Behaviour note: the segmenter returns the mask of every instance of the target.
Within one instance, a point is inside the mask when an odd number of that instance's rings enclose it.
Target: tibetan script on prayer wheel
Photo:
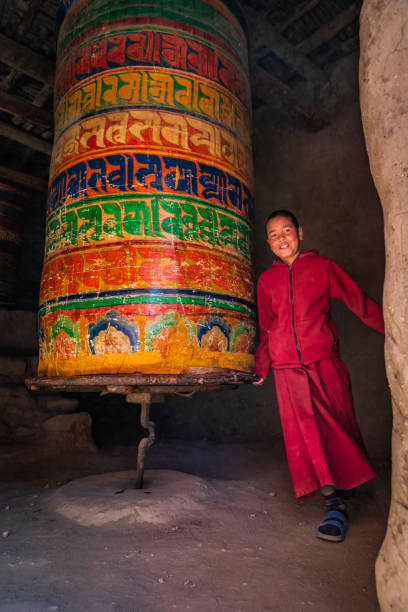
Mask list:
[[[51,165],[46,227],[46,245],[40,295],[40,375],[57,376],[112,373],[180,374],[191,368],[222,368],[250,372],[253,366],[254,320],[254,296],[251,260],[252,194],[253,179],[250,137],[250,97],[245,26],[239,8],[229,0],[63,0],[58,11],[58,37],[55,94],[55,137]]]

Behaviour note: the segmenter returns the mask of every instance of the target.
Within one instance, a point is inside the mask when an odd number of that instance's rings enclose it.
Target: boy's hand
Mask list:
[[[260,386],[264,383],[265,379],[266,378],[260,377],[259,376],[258,380],[254,381],[252,384],[256,386]]]

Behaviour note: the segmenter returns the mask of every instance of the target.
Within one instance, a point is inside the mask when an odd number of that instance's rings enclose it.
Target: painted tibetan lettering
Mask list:
[[[87,80],[79,87],[69,92],[56,107],[55,120],[57,134],[63,129],[84,117],[98,112],[125,106],[130,107],[162,107],[200,115],[214,121],[238,134],[245,133],[244,139],[249,140],[250,128],[247,111],[237,99],[210,85],[209,81],[190,78],[161,69],[153,70],[130,70],[123,69],[114,73],[110,71]]]
[[[87,204],[72,205],[59,210],[48,217],[46,232],[46,255],[58,250],[101,242],[117,242],[132,239],[136,236],[167,239],[171,236],[179,240],[225,248],[238,255],[248,258],[251,251],[250,239],[251,235],[251,228],[245,219],[230,212],[225,212],[212,206],[202,205],[190,198],[173,199],[156,196],[149,198],[112,199],[105,201],[98,199],[93,203],[91,199]]]
[[[255,335],[255,310],[251,263],[252,178],[249,80],[245,28],[238,5],[228,0],[66,0],[60,4],[54,112],[56,125],[47,205],[46,248],[41,285],[39,360],[39,375],[60,376],[113,373],[178,374],[195,367],[250,371],[253,365],[252,348]]]
[[[107,23],[112,30],[117,20],[121,25],[130,21],[133,25],[135,20],[142,20],[146,17],[150,19],[155,18],[176,20],[175,25],[186,23],[190,26],[196,27],[222,40],[234,49],[241,57],[243,62],[247,62],[247,56],[242,29],[235,17],[226,7],[224,3],[216,0],[210,4],[203,0],[172,0],[165,3],[159,2],[147,2],[143,0],[116,0],[113,6],[111,0],[95,0],[91,3],[87,0],[76,3],[71,12],[70,18],[63,23],[60,32],[58,42],[58,54],[60,58],[63,50],[88,29],[102,24],[106,27]]]
[[[75,160],[87,153],[102,149],[108,153],[110,149],[118,149],[125,148],[129,152],[135,149],[145,151],[147,146],[152,151],[173,150],[180,153],[194,154],[195,158],[202,156],[231,169],[241,175],[250,186],[252,179],[252,160],[248,142],[244,143],[227,130],[200,119],[173,112],[142,110],[120,111],[100,114],[77,123],[65,130],[54,145],[50,175],[52,177],[66,164]]]
[[[69,57],[58,71],[55,92],[58,100],[72,87],[79,82],[100,72],[125,66],[143,65],[177,69],[207,78],[229,89],[248,109],[250,104],[248,86],[240,69],[218,49],[199,40],[193,40],[176,32],[144,31],[129,33],[118,33],[88,42],[77,48],[76,52]]]
[[[70,201],[99,194],[126,192],[142,193],[165,192],[184,194],[215,202],[245,214],[248,218],[252,218],[252,200],[248,187],[233,175],[211,165],[175,157],[144,154],[116,154],[98,158],[92,158],[74,165],[59,174],[50,185],[48,201],[48,212],[55,210]]]
[[[53,257],[44,265],[40,296],[41,303],[58,296],[93,290],[97,291],[129,287],[183,287],[231,294],[249,300],[253,300],[253,289],[250,264],[228,259],[229,256],[204,252],[200,249],[155,245],[131,245],[127,244],[87,249]]]

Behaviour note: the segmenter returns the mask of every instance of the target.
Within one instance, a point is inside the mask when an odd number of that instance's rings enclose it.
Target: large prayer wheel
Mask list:
[[[27,194],[12,186],[0,181],[0,307],[5,309],[14,306],[17,289],[17,260],[22,241],[21,232],[21,225],[24,206],[27,199]]]
[[[250,372],[253,364],[254,302],[251,265],[252,169],[250,138],[250,100],[245,25],[236,4],[229,0],[64,0],[59,7],[57,62],[55,93],[55,137],[51,167],[46,229],[46,248],[40,296],[40,376],[114,373],[177,374],[199,367]]]

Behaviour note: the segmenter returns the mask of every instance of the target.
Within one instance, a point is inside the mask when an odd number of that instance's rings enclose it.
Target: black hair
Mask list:
[[[296,217],[292,212],[288,210],[283,209],[281,210],[276,210],[271,213],[270,213],[265,222],[265,233],[267,233],[267,228],[268,222],[272,219],[276,217],[281,216],[285,217],[291,220],[291,221],[295,227],[297,232],[298,232],[299,228],[299,223]]]

